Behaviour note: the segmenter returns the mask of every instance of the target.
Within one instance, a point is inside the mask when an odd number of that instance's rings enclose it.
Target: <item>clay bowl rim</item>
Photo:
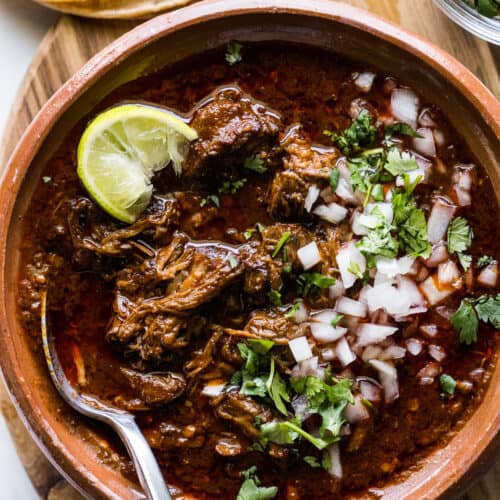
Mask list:
[[[7,223],[0,225],[0,285],[3,293],[0,305],[0,316],[3,320],[0,338],[0,363],[5,383],[12,399],[25,423],[38,445],[65,477],[84,494],[100,497],[114,493],[103,485],[92,482],[90,469],[83,467],[54,436],[47,420],[41,419],[31,405],[20,376],[16,371],[16,354],[7,325],[8,311],[5,298],[8,293],[5,268],[7,239],[9,235],[14,205],[29,166],[52,128],[65,111],[93,84],[107,73],[111,67],[145,46],[163,37],[195,24],[201,24],[221,17],[251,14],[291,14],[308,18],[321,18],[369,33],[415,56],[439,73],[481,114],[486,125],[500,141],[500,104],[485,86],[466,68],[454,58],[428,41],[368,12],[349,5],[328,0],[309,0],[306,5],[302,0],[241,0],[237,1],[209,0],[158,16],[136,27],[113,42],[95,56],[59,89],[43,107],[26,130],[9,160],[1,180],[0,194]],[[423,492],[433,498],[452,490],[456,492],[465,477],[472,477],[473,470],[485,465],[485,456],[491,459],[500,445],[499,434],[500,415],[492,415],[492,434],[484,433],[460,465],[445,464],[445,477],[430,476],[427,485],[413,485],[412,495]]]

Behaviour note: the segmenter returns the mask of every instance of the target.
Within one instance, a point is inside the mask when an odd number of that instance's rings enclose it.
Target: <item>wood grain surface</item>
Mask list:
[[[7,159],[21,135],[37,112],[52,94],[94,54],[121,34],[135,25],[131,22],[117,21],[102,21],[62,16],[42,42],[19,90],[0,149],[0,168],[4,167]],[[436,8],[431,0],[351,0],[346,2],[371,11],[425,37],[453,55],[468,67],[500,98],[500,48],[489,45],[462,30],[451,22]],[[53,500],[70,500],[82,498],[59,475],[34,444],[17,415],[4,390],[0,386],[0,407],[6,419],[18,450],[19,455],[34,485],[41,497]],[[500,498],[500,460],[477,484],[472,485],[464,500],[492,500]]]

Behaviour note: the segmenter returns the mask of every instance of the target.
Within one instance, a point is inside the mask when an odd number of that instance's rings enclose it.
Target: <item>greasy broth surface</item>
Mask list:
[[[176,399],[163,409],[138,412],[138,422],[149,438],[170,424],[185,426],[194,422],[205,422],[210,431],[193,447],[155,450],[169,482],[195,498],[234,498],[241,484],[240,472],[256,463],[263,484],[279,486],[281,498],[335,498],[385,485],[417,463],[436,446],[442,446],[450,436],[471,414],[481,399],[493,365],[498,333],[481,325],[478,342],[471,348],[460,345],[454,331],[444,330],[431,342],[443,346],[447,354],[441,368],[457,380],[469,380],[471,370],[485,368],[483,379],[474,381],[474,391],[467,393],[457,392],[453,399],[442,399],[436,385],[420,385],[415,375],[430,359],[426,356],[407,356],[399,368],[400,398],[390,406],[382,406],[359,450],[348,452],[345,440],[340,443],[343,471],[342,482],[334,480],[324,470],[312,468],[301,460],[287,463],[255,451],[233,458],[223,458],[214,452],[215,435],[234,431],[229,424],[215,418],[208,398],[198,395]],[[352,72],[366,70],[333,55],[300,47],[272,45],[246,48],[241,64],[228,66],[221,51],[198,57],[121,87],[108,96],[88,117],[119,102],[140,100],[167,106],[181,113],[189,113],[197,102],[221,86],[236,84],[245,92],[281,114],[285,126],[300,122],[313,141],[329,145],[329,140],[321,134],[324,129],[342,130],[350,125],[349,105],[357,97],[364,97],[382,115],[389,105],[386,76],[379,74],[369,95],[362,94],[354,84],[346,82]],[[24,220],[23,254],[26,265],[42,260],[45,252],[55,252],[65,258],[59,273],[61,295],[49,298],[60,357],[67,374],[75,384],[78,379],[76,356],[84,361],[87,384],[85,390],[111,401],[128,397],[128,390],[117,367],[130,365],[130,361],[111,348],[103,336],[111,311],[113,283],[106,282],[97,275],[73,268],[70,260],[71,242],[64,228],[68,215],[68,200],[87,195],[76,177],[76,147],[87,118],[69,134],[55,156],[49,161],[43,174],[51,182],[40,182]],[[196,240],[219,240],[233,243],[228,229],[244,230],[258,222],[265,224],[271,221],[263,206],[271,175],[249,176],[249,181],[237,195],[223,195],[217,217],[200,226],[193,225],[193,217],[200,209],[198,188],[205,194],[215,187],[214,180],[190,187],[165,172],[156,181],[159,192],[184,191],[180,229]],[[480,166],[472,207],[462,210],[475,232],[471,255],[496,255],[496,239],[500,231],[500,219],[491,185]],[[434,110],[449,145],[438,150],[438,155],[445,164],[474,162],[464,140],[455,133],[444,117]],[[35,346],[40,343],[35,291],[31,296],[28,288],[20,291],[23,320]],[[449,175],[435,176],[430,184],[417,190],[422,206],[431,206],[428,198],[435,188],[446,192],[450,184]],[[221,300],[207,314],[219,319],[231,314],[231,308]],[[182,372],[184,357],[174,355],[168,361],[168,370]],[[128,458],[123,455],[113,463],[129,475],[131,468]],[[431,308],[422,321],[438,323],[440,317]],[[443,305],[457,308],[462,293],[457,293]],[[110,271],[124,264],[110,258],[106,263]],[[197,339],[189,350],[202,349],[206,339]],[[99,428],[113,449],[115,440],[106,430]]]

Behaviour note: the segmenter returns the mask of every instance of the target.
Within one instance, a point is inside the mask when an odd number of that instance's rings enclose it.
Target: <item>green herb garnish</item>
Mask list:
[[[272,254],[272,258],[275,258],[287,243],[290,238],[291,234],[289,231],[287,231],[283,233],[283,234],[276,245]]]
[[[297,280],[297,288],[299,295],[305,296],[315,296],[321,290],[329,287],[335,284],[335,278],[323,275],[324,274],[313,272],[304,272],[298,276]]]
[[[260,156],[256,155],[249,157],[245,160],[244,164],[244,168],[255,172],[261,174],[267,171],[267,167],[264,164],[264,162]]]
[[[278,488],[276,486],[268,487],[263,487],[257,475],[257,470],[256,466],[253,466],[241,473],[244,479],[237,496],[236,500],[271,500],[275,498],[278,492]]]
[[[241,52],[242,46],[241,44],[235,41],[229,41],[226,51],[225,55],[225,59],[231,66],[237,63],[241,62],[242,58]]]
[[[447,396],[450,397],[454,395],[454,392],[457,384],[454,378],[447,374],[444,374],[440,376],[439,380],[440,384],[440,388],[443,396]]]

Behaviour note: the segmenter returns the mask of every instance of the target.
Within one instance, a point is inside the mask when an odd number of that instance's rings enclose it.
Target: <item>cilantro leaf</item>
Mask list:
[[[478,259],[476,264],[478,268],[482,268],[487,266],[493,262],[494,260],[494,258],[490,256],[484,255]]]
[[[439,379],[440,384],[440,388],[443,395],[448,396],[453,396],[456,386],[456,382],[454,378],[447,374],[442,374]]]
[[[411,137],[417,137],[421,138],[422,136],[408,124],[403,122],[395,122],[385,127],[384,136],[386,139],[390,139],[393,135],[397,134],[404,135]]]
[[[415,207],[411,191],[408,190],[394,194],[392,202],[394,215],[393,224],[395,226],[400,242],[407,253],[413,256],[421,256],[427,259],[431,252],[432,248],[428,240],[427,223],[423,211]]]
[[[490,18],[500,15],[500,5],[494,0],[475,0],[474,5],[478,12],[483,15]]]
[[[282,301],[282,297],[281,293],[277,290],[271,289],[268,293],[268,298],[272,305],[281,306],[283,305]]]
[[[244,480],[237,495],[236,500],[271,500],[275,498],[278,492],[278,488],[274,486],[270,487],[263,487],[256,473],[257,469],[254,465],[242,473]]]
[[[337,145],[342,151],[346,155],[363,147],[369,147],[374,141],[376,137],[377,129],[373,122],[373,118],[369,111],[363,108],[350,126],[340,135],[331,131],[325,130],[324,134],[330,137],[333,143]]]
[[[397,256],[399,248],[399,242],[392,236],[391,231],[392,227],[388,223],[385,217],[378,206],[377,206],[372,210],[370,215],[374,215],[376,219],[375,226],[369,230],[368,234],[363,237],[356,245],[362,253],[373,255],[381,255],[389,258],[393,258]],[[347,269],[353,274],[363,279],[362,273],[360,277],[361,270],[358,274],[352,270]]]
[[[335,284],[335,278],[323,275],[324,274],[313,272],[304,272],[299,275],[296,281],[298,293],[304,297],[317,295],[321,289],[327,288]]]
[[[225,55],[225,59],[231,66],[237,63],[241,62],[242,58],[241,54],[242,44],[232,40],[228,43]]]
[[[472,262],[472,258],[470,255],[463,253],[457,253],[457,257],[463,269],[466,271],[468,270]]]
[[[201,209],[209,203],[213,203],[218,209],[220,206],[220,201],[218,196],[213,194],[211,194],[201,200],[200,205]]]
[[[305,439],[318,449],[321,450],[325,448],[337,440],[338,439],[324,439],[316,437],[312,435],[303,429],[296,423],[292,421],[282,421],[284,422],[273,421],[262,425],[260,429],[261,431],[261,438],[277,444],[288,445],[294,444],[296,440],[300,437]]]
[[[473,305],[473,301],[469,299],[463,299],[458,309],[451,317],[451,322],[454,328],[459,334],[459,338],[460,342],[469,345],[472,343],[477,341],[477,334],[479,323],[477,315]]]
[[[336,405],[327,405],[321,408],[318,412],[322,419],[320,430],[320,435],[325,437],[325,434],[334,438],[339,438],[340,430],[345,421],[344,413],[347,403],[348,402],[344,400]]]
[[[284,316],[288,319],[291,318],[293,318],[298,311],[300,307],[300,301],[298,301],[288,310]]]
[[[418,165],[415,158],[411,153],[407,152],[402,152],[395,148],[391,148],[387,154],[386,162],[384,165],[385,170],[386,170],[394,176],[395,176],[414,170],[418,169]]]
[[[267,167],[264,164],[264,162],[260,156],[256,155],[255,155],[245,159],[244,166],[247,169],[255,172],[261,174],[267,171]]]
[[[235,194],[246,184],[247,180],[246,178],[243,178],[238,180],[232,181],[224,181],[222,185],[218,190],[219,194]]]
[[[335,192],[338,186],[340,174],[337,168],[332,168],[331,173],[330,171],[329,181],[330,187],[333,192]]]
[[[248,339],[248,342],[254,351],[258,354],[262,355],[266,354],[273,348],[275,344],[274,341],[266,339]]]
[[[486,323],[490,323],[494,328],[500,328],[500,293],[495,296],[483,296],[477,299],[475,307],[476,312],[480,320]]]
[[[271,358],[271,364],[269,376],[266,382],[267,391],[269,395],[273,401],[277,409],[284,415],[289,415],[287,410],[284,402],[290,402],[290,397],[288,393],[286,383],[275,369],[275,362],[273,358]]]
[[[307,456],[303,457],[303,459],[305,462],[313,468],[317,468],[321,467],[321,465],[317,457],[313,456]]]
[[[339,314],[337,313],[333,319],[331,320],[331,324],[333,327],[337,327],[337,326],[344,316],[345,315]]]
[[[283,234],[276,245],[274,250],[272,254],[272,258],[275,258],[286,244],[290,238],[291,234],[289,231],[287,231],[283,233]]]
[[[471,245],[473,237],[473,232],[465,218],[461,217],[455,217],[451,222],[448,228],[447,235],[447,241],[448,251],[451,253],[461,253],[467,250],[470,245]]]

